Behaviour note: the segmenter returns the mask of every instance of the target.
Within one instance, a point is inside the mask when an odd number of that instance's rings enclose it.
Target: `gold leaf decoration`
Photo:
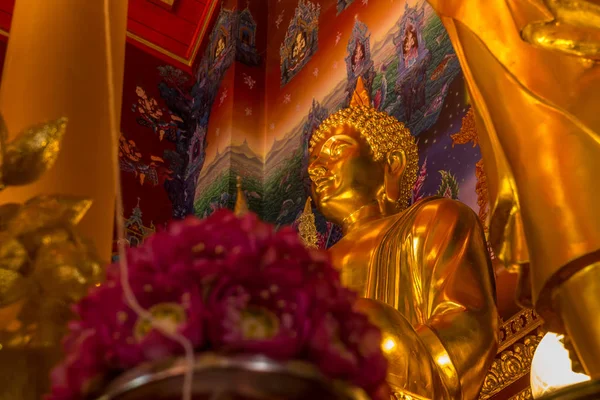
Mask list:
[[[479,143],[475,120],[474,110],[471,106],[462,119],[462,122],[460,130],[458,133],[450,135],[452,142],[452,148],[457,144],[465,144],[472,143],[472,147],[476,147]]]
[[[489,204],[488,185],[482,158],[476,164],[476,175],[477,181],[476,186],[477,202],[479,209],[478,215],[486,233],[489,231],[488,222]],[[470,108],[462,119],[462,124],[459,132],[455,134],[450,135],[452,140],[452,148],[456,145],[463,145],[472,143],[472,147],[476,147],[479,143],[475,120],[475,115],[473,107]]]
[[[24,131],[8,144],[3,141],[0,145],[2,174],[0,178],[3,185],[8,186],[22,185],[30,183],[36,180],[53,165],[59,155],[60,142],[66,130],[67,122],[66,118],[34,126]],[[3,124],[0,128],[3,132],[2,136],[6,136],[6,128]]]
[[[11,348],[56,346],[66,331],[66,323],[72,316],[69,309],[70,304],[85,295],[89,287],[98,283],[103,279],[103,271],[92,244],[77,235],[75,228],[92,205],[90,200],[67,195],[41,195],[21,204],[5,204],[0,206],[0,348]],[[62,118],[53,122],[38,125],[26,130],[10,143],[6,143],[7,133],[6,126],[0,115],[0,189],[7,185],[20,185],[33,182],[54,164],[58,156],[60,143],[66,128],[66,119]]]
[[[23,265],[27,262],[29,257],[25,248],[20,241],[4,232],[0,232],[0,269],[8,270],[18,272],[22,269]]]
[[[38,230],[44,227],[57,226],[55,225],[73,226],[77,225],[91,206],[92,202],[88,199],[74,196],[52,195],[43,195],[34,198],[26,202],[24,206],[9,222],[7,228],[12,233],[19,236],[27,234]]]

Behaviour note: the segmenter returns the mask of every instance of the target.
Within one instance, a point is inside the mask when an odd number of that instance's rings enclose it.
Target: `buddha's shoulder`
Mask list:
[[[406,215],[415,219],[446,220],[464,220],[464,222],[475,221],[477,217],[475,213],[470,207],[459,201],[443,197],[432,196],[420,200],[416,202],[407,209],[405,213]]]

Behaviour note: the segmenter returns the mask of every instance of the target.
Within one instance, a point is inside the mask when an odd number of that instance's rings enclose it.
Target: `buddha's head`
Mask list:
[[[338,224],[345,225],[348,218],[368,206],[372,214],[374,209],[379,216],[395,214],[406,208],[411,198],[412,189],[417,176],[418,162],[417,146],[408,128],[392,116],[372,108],[361,79],[360,78],[350,106],[329,116],[312,135],[310,142],[308,171],[312,182],[312,194],[316,204],[325,217]]]

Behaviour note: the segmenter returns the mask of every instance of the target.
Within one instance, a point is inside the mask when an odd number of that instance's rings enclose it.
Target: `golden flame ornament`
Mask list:
[[[351,99],[350,106],[359,107],[365,107],[370,108],[371,104],[370,97],[364,85],[363,77],[358,77],[357,83],[353,95]]]
[[[311,199],[312,198],[308,197],[305,204],[304,210],[299,219],[299,224],[298,226],[299,234],[306,247],[311,248],[318,248],[318,238],[317,231],[315,223],[315,217],[312,211],[311,203]]]

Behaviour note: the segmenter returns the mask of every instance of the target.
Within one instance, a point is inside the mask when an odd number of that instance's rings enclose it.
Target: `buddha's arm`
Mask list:
[[[422,275],[427,286],[423,287],[423,311],[426,315],[426,322],[414,327],[421,340],[430,353],[437,367],[445,387],[452,393],[462,393],[462,399],[475,399],[496,352],[498,320],[496,305],[493,272],[487,251],[483,230],[474,212],[464,204],[445,199],[430,202],[416,218],[413,230],[413,237],[423,244],[414,256],[417,260],[421,260]],[[422,232],[424,227],[427,234],[421,236],[416,232]]]

